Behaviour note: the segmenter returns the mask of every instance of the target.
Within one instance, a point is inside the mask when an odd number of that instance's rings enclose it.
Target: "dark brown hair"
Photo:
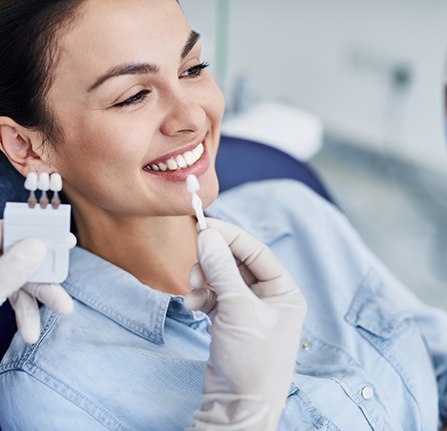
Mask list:
[[[0,116],[8,116],[24,127],[41,130],[48,140],[53,140],[58,132],[51,111],[45,103],[45,96],[51,84],[54,69],[58,59],[57,38],[58,31],[68,26],[76,17],[84,0],[0,0]]]

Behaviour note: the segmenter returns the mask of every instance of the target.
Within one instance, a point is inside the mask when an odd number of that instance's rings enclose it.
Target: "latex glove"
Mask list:
[[[203,390],[203,402],[201,408],[194,413],[192,430],[241,430],[266,431],[275,430],[286,401],[292,379],[300,338],[301,330],[307,307],[306,302],[291,276],[268,247],[235,226],[213,219],[207,219],[208,228],[198,235],[198,257],[200,265],[193,268],[190,281],[195,289],[185,297],[185,304],[193,309],[204,308],[215,313],[211,329],[211,343]],[[208,282],[215,292],[199,287]]]
[[[61,314],[70,314],[73,309],[73,301],[66,291],[59,284],[47,284],[27,283],[28,279],[41,267],[46,255],[46,247],[42,241],[34,239],[26,239],[17,244],[0,257],[0,306],[9,298],[15,313],[18,329],[24,340],[29,343],[33,343],[38,340],[40,333],[40,317],[37,300],[41,302],[54,311]],[[72,248],[76,243],[76,238],[70,234],[68,247]],[[0,219],[0,242],[2,251],[3,224]]]

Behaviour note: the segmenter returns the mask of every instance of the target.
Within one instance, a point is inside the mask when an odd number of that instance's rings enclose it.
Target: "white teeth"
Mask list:
[[[196,158],[199,158],[203,153],[203,144],[199,144],[192,152]]]
[[[167,166],[170,171],[178,170],[177,169],[178,167],[176,161],[172,159],[169,159],[167,162]]]
[[[176,158],[176,161],[179,168],[184,168],[188,165],[187,164],[183,156],[182,155],[178,155]]]
[[[183,156],[188,166],[192,166],[197,159],[192,152],[193,151],[189,151],[185,153],[184,154]]]
[[[173,171],[191,166],[197,162],[200,158],[204,152],[204,147],[201,142],[198,146],[191,151],[188,151],[183,154],[178,154],[175,158],[171,158],[166,161],[161,163],[148,165],[145,169],[156,171],[160,171],[164,172],[168,170]]]

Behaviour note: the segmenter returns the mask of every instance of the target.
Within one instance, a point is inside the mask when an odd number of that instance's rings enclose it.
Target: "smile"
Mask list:
[[[180,170],[185,169],[194,165],[199,161],[202,156],[204,152],[204,147],[202,142],[193,149],[184,153],[168,159],[157,163],[153,163],[145,166],[144,170],[159,172],[172,171],[176,171]]]

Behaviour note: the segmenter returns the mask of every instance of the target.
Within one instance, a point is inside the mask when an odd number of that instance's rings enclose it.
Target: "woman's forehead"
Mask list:
[[[88,75],[89,68],[94,69],[95,74],[102,69],[106,70],[120,63],[133,62],[148,62],[155,63],[171,59],[177,59],[191,31],[178,4],[175,0],[125,0],[87,0],[77,20],[59,40],[60,52],[59,65],[58,69],[78,73],[82,70]]]
[[[70,55],[76,54],[97,55],[104,57],[111,55],[123,55],[127,53],[138,53],[139,49],[155,51],[165,51],[168,46],[170,50],[175,49],[176,42],[182,44],[190,31],[183,14],[176,0],[121,0],[87,0],[81,13],[76,21],[61,39],[61,44],[63,52],[68,50]]]

